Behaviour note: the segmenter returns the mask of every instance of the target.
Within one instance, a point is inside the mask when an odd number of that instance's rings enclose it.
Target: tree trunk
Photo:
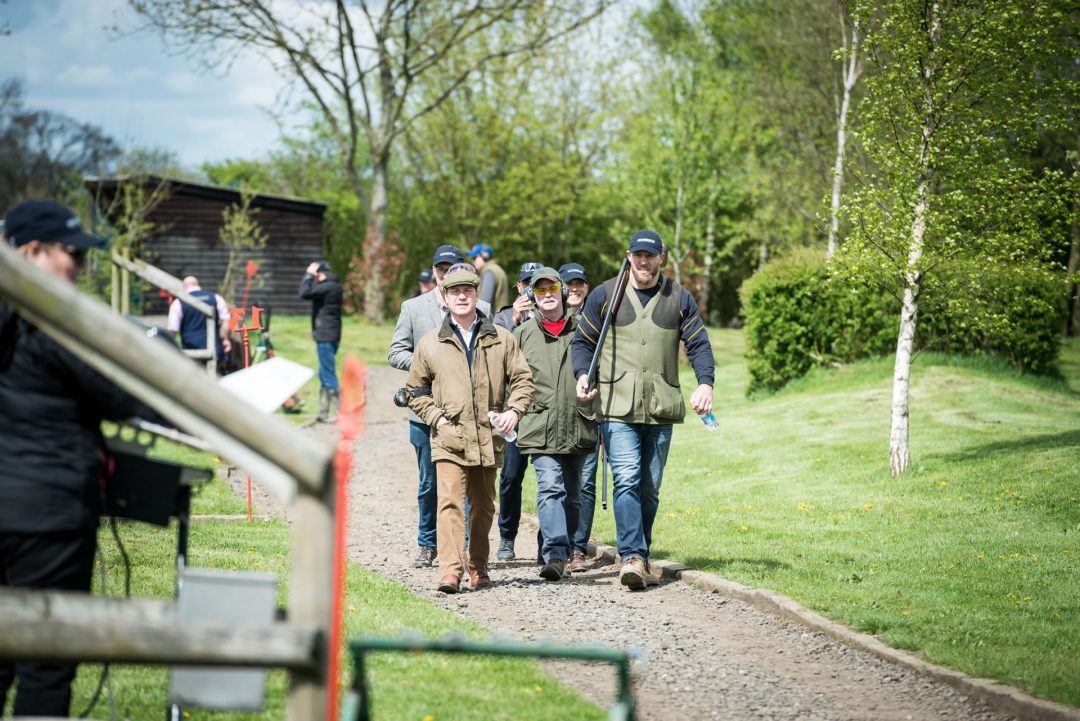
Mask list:
[[[713,260],[715,245],[715,189],[717,181],[717,174],[714,168],[712,172],[708,197],[709,203],[706,212],[705,246],[704,250],[703,267],[704,273],[702,281],[700,296],[697,300],[700,316],[704,322],[708,322]]]
[[[940,44],[940,28],[939,3],[935,1],[930,8],[927,62],[923,71],[925,86],[925,104],[923,111],[922,141],[919,154],[919,174],[909,241],[907,266],[904,283],[900,323],[894,369],[889,458],[890,475],[895,477],[906,471],[910,463],[909,440],[909,423],[910,377],[913,351],[916,334],[919,292],[921,273],[919,266],[922,256],[926,230],[926,218],[933,174],[930,149],[935,129],[934,119],[936,111],[932,87],[936,50]]]
[[[673,263],[674,279],[676,283],[682,284],[681,271],[681,265],[684,255],[681,251],[683,247],[681,243],[683,223],[684,197],[684,183],[681,176],[677,184],[676,195],[676,201],[675,226],[672,253],[673,258],[675,262]]]
[[[859,43],[858,26],[856,22],[852,32],[850,51],[843,74],[843,96],[837,120],[837,149],[834,170],[830,212],[830,224],[827,247],[827,260],[832,258],[836,252],[839,223],[839,211],[844,169],[845,150],[847,131],[847,119],[852,91],[859,75],[859,65],[858,61]]]
[[[1072,232],[1072,241],[1068,265],[1068,275],[1074,278],[1080,270],[1080,210],[1074,200],[1071,226]],[[1075,336],[1080,336],[1080,300],[1077,296],[1080,291],[1080,283],[1072,282],[1069,286],[1069,311],[1066,322],[1066,335]]]
[[[386,152],[376,157],[372,163],[373,174],[363,259],[364,269],[364,313],[367,320],[373,323],[381,323],[384,319],[385,293],[383,267],[387,237],[388,173],[389,158]]]

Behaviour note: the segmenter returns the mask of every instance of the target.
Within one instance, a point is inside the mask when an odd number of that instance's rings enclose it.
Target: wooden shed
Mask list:
[[[144,259],[176,277],[195,275],[205,290],[219,291],[228,263],[228,250],[219,238],[225,208],[242,203],[241,193],[233,189],[149,175],[134,177],[86,177],[84,184],[95,204],[95,225],[120,204],[115,202],[123,183],[140,183],[147,195],[159,188],[164,188],[163,198],[147,212],[145,219],[153,228],[143,242]],[[232,308],[241,305],[245,281],[243,267],[249,259],[259,266],[250,292],[248,304],[269,307],[275,314],[309,314],[311,305],[298,297],[299,284],[309,263],[323,257],[323,218],[326,208],[324,203],[285,197],[259,194],[254,196],[251,205],[255,219],[267,236],[266,248],[247,251],[242,255],[235,297],[225,299]],[[154,288],[144,292],[141,306],[144,316],[167,313],[167,302]]]

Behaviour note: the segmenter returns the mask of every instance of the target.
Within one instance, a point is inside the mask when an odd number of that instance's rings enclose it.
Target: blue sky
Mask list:
[[[195,169],[199,163],[233,157],[258,158],[272,148],[279,130],[265,109],[274,107],[282,82],[267,64],[255,58],[240,58],[226,75],[202,71],[189,59],[169,54],[157,35],[117,35],[106,28],[116,25],[133,29],[136,23],[124,0],[9,0],[0,4],[0,20],[10,26],[10,35],[0,38],[1,53],[0,80],[15,76],[23,79],[26,107],[60,111],[80,121],[96,124],[125,147],[161,147],[174,151],[184,165]]]

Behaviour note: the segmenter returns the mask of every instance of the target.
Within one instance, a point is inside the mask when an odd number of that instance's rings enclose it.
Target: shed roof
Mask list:
[[[123,182],[141,181],[143,185],[158,186],[165,182],[168,186],[170,194],[186,195],[231,203],[241,201],[241,193],[238,189],[149,174],[140,175],[96,176],[84,176],[83,185],[92,193],[97,189],[114,194]],[[252,206],[274,208],[299,214],[323,216],[327,207],[327,203],[292,197],[261,193],[253,193]]]

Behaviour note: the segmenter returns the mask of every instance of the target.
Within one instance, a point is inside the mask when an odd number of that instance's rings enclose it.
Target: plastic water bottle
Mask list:
[[[707,430],[711,432],[718,430],[719,424],[713,412],[709,411],[708,413],[700,416],[701,419]]]
[[[517,438],[516,429],[511,430],[509,434],[501,434],[495,426],[495,419],[499,414],[493,410],[489,410],[488,415],[490,423],[491,422],[493,431],[504,438],[508,442],[515,442]]]

